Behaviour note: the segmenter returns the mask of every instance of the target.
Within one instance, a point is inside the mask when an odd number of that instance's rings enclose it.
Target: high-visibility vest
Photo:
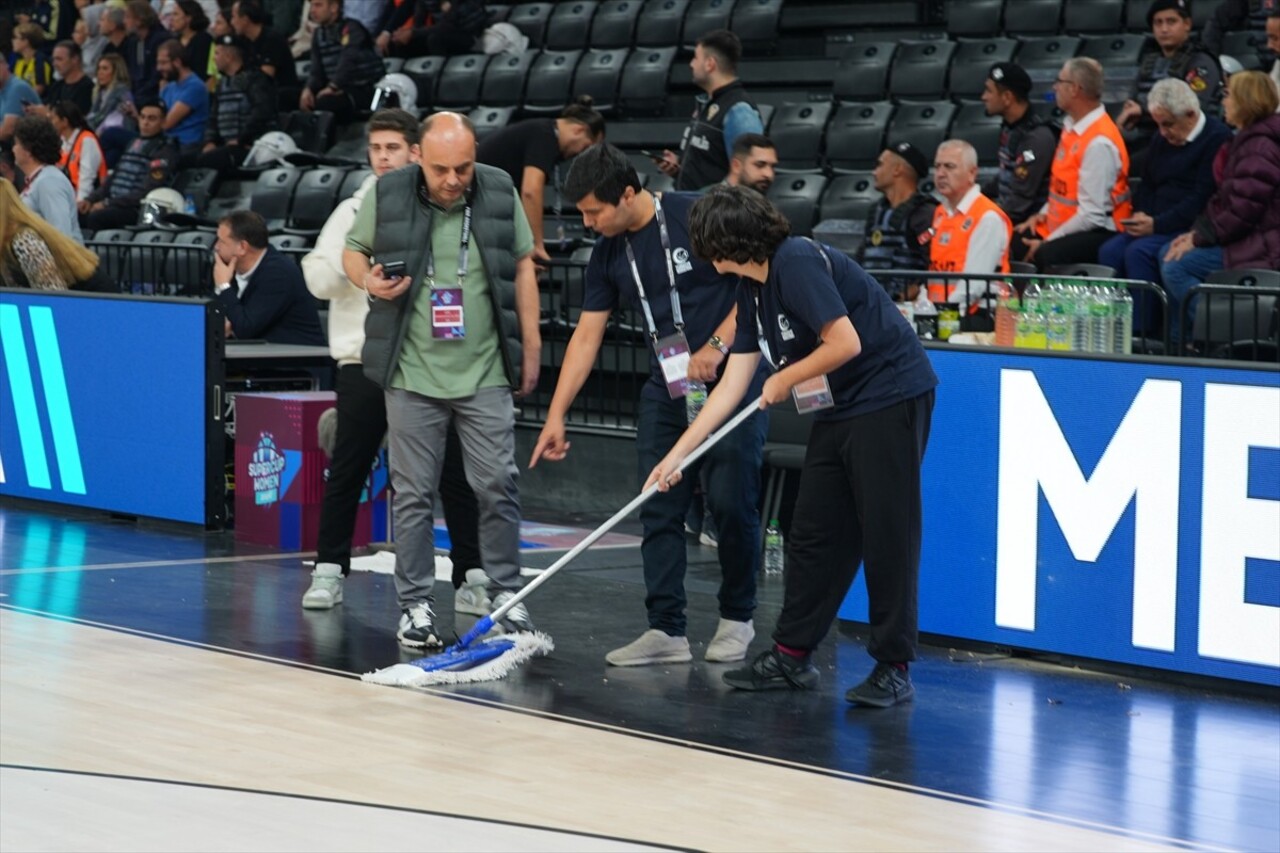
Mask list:
[[[80,153],[84,140],[87,136],[98,142],[96,135],[91,131],[83,129],[77,132],[68,151],[63,151],[59,166],[68,177],[74,189],[78,191],[79,187]],[[105,161],[105,157],[101,156],[101,146],[99,142],[100,155],[98,164],[97,185],[101,186],[106,180],[108,172]]]
[[[1128,179],[1130,163],[1125,143],[1119,130],[1109,115],[1105,112],[1080,135],[1067,129],[1061,133],[1052,168],[1047,208],[1047,219],[1040,224],[1037,230],[1041,237],[1046,237],[1075,215],[1079,207],[1078,190],[1080,171],[1086,149],[1096,137],[1103,136],[1110,140],[1119,153],[1121,165],[1109,195],[1112,205],[1111,215],[1117,231],[1123,231],[1122,220],[1132,216],[1132,205]]]
[[[1012,237],[1013,225],[1006,213],[993,201],[982,194],[978,194],[966,213],[957,209],[948,214],[946,205],[939,204],[934,215],[930,245],[930,270],[942,272],[1005,273],[1010,272],[1008,242]],[[1006,247],[996,268],[987,270],[965,268],[970,240],[980,220],[989,212],[995,212],[1003,222],[1007,238]],[[948,282],[930,281],[928,288],[930,302],[947,303],[958,285],[954,279]]]

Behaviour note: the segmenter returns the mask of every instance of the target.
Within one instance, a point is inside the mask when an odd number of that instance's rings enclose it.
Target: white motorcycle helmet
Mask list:
[[[242,165],[245,169],[264,168],[272,165],[285,163],[285,157],[301,150],[293,138],[283,131],[270,131],[259,138],[252,146]]]
[[[182,194],[171,188],[156,188],[149,192],[142,200],[139,211],[139,224],[148,226],[157,224],[163,221],[165,215],[172,213],[181,213],[185,211],[185,200]]]
[[[416,109],[418,105],[418,89],[414,80],[406,74],[400,73],[391,73],[386,75],[377,82],[370,108],[373,112],[379,109],[395,107],[411,111]]]

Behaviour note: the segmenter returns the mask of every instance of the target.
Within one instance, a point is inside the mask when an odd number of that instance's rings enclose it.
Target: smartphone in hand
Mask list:
[[[382,274],[385,279],[396,280],[404,277],[406,269],[406,264],[402,259],[395,261],[389,261],[382,264],[383,270]]]

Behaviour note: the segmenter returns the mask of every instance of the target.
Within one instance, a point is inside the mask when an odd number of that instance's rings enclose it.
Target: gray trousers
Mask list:
[[[442,471],[448,424],[452,418],[460,439],[468,483],[476,494],[479,512],[479,542],[483,567],[497,588],[515,590],[521,586],[519,561],[520,507],[517,486],[519,472],[515,462],[514,415],[511,390],[507,388],[486,388],[469,397],[448,400],[431,398],[401,389],[387,389],[386,396],[396,550],[395,582],[399,603],[406,608],[419,601],[434,601],[435,557],[433,504]]]

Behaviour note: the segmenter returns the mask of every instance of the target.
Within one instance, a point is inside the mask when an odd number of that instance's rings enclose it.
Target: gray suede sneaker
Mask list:
[[[636,640],[627,645],[609,652],[605,657],[608,664],[615,666],[640,666],[667,663],[682,663],[692,661],[692,656],[687,638],[683,636],[673,637],[660,630],[650,628]]]
[[[740,622],[721,618],[714,636],[706,649],[705,658],[708,662],[736,662],[744,659],[749,646],[755,635],[753,621]]]

